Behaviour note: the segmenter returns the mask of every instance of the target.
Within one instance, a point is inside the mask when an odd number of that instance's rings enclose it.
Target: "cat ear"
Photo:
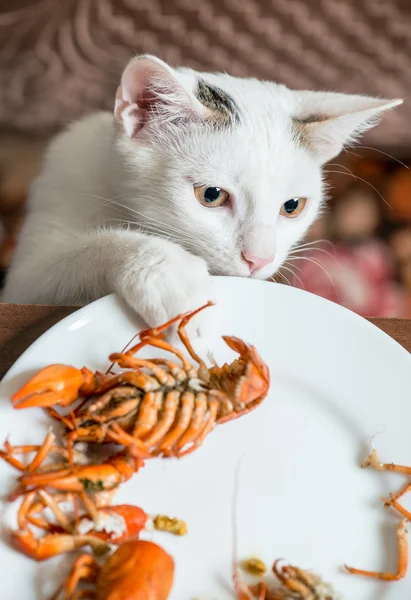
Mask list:
[[[304,91],[300,92],[292,92],[297,103],[293,115],[294,126],[301,142],[312,150],[322,164],[339,154],[345,144],[352,142],[363,132],[376,125],[382,112],[403,103],[401,99],[380,99],[366,96]]]
[[[190,81],[186,75],[179,73],[163,61],[151,55],[144,55],[131,60],[122,74],[121,83],[117,91],[114,114],[117,120],[122,123],[125,131],[130,137],[135,137],[151,118],[161,119],[170,122],[201,117],[204,112],[205,108],[198,100],[190,88]]]

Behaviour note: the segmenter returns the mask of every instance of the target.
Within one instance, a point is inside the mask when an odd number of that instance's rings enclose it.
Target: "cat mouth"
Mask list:
[[[218,268],[210,268],[209,271],[211,275],[220,276],[226,276],[247,278],[259,280],[264,280],[272,277],[276,270],[277,269],[269,269],[265,268],[252,272],[246,263],[240,260],[238,264],[231,264],[222,266]]]
[[[266,272],[266,270],[264,269],[260,269],[262,270],[256,272],[248,274],[248,278],[259,280],[266,280],[274,276],[275,270],[272,272]]]
[[[241,276],[253,279],[260,280],[265,280],[273,276],[278,269],[274,267],[274,263],[269,263],[271,264],[266,265],[259,269],[252,269],[249,264],[245,264],[245,269],[246,273],[241,275]]]

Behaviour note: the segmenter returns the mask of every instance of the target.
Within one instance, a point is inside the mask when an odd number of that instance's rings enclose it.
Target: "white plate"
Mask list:
[[[238,506],[238,556],[258,555],[270,564],[279,556],[305,568],[315,568],[340,591],[346,600],[409,600],[411,573],[403,582],[385,583],[348,575],[340,568],[344,562],[360,568],[392,570],[396,568],[396,515],[383,507],[380,497],[402,486],[402,477],[362,470],[358,466],[369,450],[370,437],[384,426],[385,432],[374,439],[383,460],[411,464],[410,424],[411,357],[403,348],[371,324],[343,308],[306,292],[275,284],[232,278],[217,278],[218,314],[226,334],[234,334],[254,344],[271,369],[271,391],[262,405],[250,415],[217,428],[198,451],[181,460],[154,460],[120,489],[115,501],[136,503],[152,514],[161,513],[186,519],[190,534],[180,539],[157,531],[153,538],[174,555],[177,570],[171,600],[226,600],[234,598],[231,579],[232,541],[231,511],[236,468],[241,458]],[[10,395],[36,370],[55,361],[105,370],[109,352],[120,350],[141,326],[115,297],[110,295],[65,318],[34,343],[15,364],[1,384],[0,441],[10,435],[11,443],[40,443],[50,423],[40,409],[14,411],[9,402]],[[4,530],[0,554],[0,596],[6,600],[45,600],[72,564],[72,556],[65,555],[38,565],[6,545]],[[212,348],[217,358],[233,358],[219,338],[209,337],[196,344],[198,349]],[[0,461],[1,490],[5,493],[13,487],[16,471]],[[2,521],[14,526],[16,505],[3,503]]]

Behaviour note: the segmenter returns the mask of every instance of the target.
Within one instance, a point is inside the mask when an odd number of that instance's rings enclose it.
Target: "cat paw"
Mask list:
[[[208,272],[206,262],[202,259],[191,254],[178,245],[166,240],[151,238],[138,253],[136,257],[125,266],[117,279],[116,290],[133,310],[152,328],[160,325],[180,314],[200,307],[210,300],[214,301],[213,281]],[[209,333],[212,326],[211,319],[214,309],[210,308],[196,315],[188,326],[187,331],[191,339]],[[175,328],[171,331],[174,335]]]

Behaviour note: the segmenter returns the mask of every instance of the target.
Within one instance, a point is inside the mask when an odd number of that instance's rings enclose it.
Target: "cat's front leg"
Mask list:
[[[31,228],[37,224],[33,221],[26,224],[20,245],[6,283],[4,298],[5,302],[63,304],[84,304],[113,292],[118,293],[133,310],[150,326],[155,327],[183,312],[197,308],[214,298],[212,281],[204,260],[189,253],[177,244],[161,238],[131,231],[109,230],[78,234],[74,238],[66,235],[59,241],[59,245],[44,242],[38,235],[34,236]],[[214,311],[203,311],[192,323],[191,334],[201,334],[205,327],[211,325],[210,314]]]
[[[151,326],[156,326],[165,322],[177,315],[201,306],[209,300],[214,300],[213,282],[204,260],[191,254],[177,244],[160,238],[145,236],[144,244],[140,244],[135,254],[130,248],[125,251],[124,260],[121,265],[115,268],[111,275],[115,291]],[[193,322],[192,333],[201,335],[210,318],[210,311],[204,311],[198,315]]]

